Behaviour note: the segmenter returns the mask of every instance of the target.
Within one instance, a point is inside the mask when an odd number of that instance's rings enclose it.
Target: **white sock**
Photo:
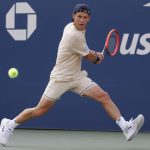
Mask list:
[[[121,131],[125,131],[125,130],[127,127],[127,121],[125,121],[125,120],[122,116],[116,120],[116,124],[118,124],[118,126],[123,130]]]
[[[17,127],[17,126],[21,124],[16,123],[14,119],[12,121],[11,119],[8,123],[9,127],[13,129]]]

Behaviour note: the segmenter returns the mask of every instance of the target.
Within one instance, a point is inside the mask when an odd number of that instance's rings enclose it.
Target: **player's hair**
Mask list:
[[[73,14],[76,14],[78,12],[84,12],[88,14],[89,15],[91,15],[91,11],[88,5],[86,4],[76,4],[73,10]],[[73,21],[74,21],[73,17],[72,20]]]

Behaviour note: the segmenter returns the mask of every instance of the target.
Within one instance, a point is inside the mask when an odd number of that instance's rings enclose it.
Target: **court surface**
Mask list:
[[[11,138],[9,142],[7,147],[4,147],[0,146],[0,150],[150,150],[150,133],[139,133],[132,141],[128,142],[125,139],[121,132],[110,132],[90,131],[73,131],[53,130],[41,130],[21,129],[16,129],[13,136]]]

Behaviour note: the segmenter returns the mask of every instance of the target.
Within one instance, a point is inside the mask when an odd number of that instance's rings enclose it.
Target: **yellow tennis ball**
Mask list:
[[[11,79],[13,79],[19,76],[17,75],[19,74],[17,69],[15,68],[11,68],[8,70],[8,74]]]

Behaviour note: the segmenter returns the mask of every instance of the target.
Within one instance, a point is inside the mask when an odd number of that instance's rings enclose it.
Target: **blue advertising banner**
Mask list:
[[[149,109],[150,101],[150,73],[149,69],[150,63],[150,23],[149,19],[150,13],[150,1],[146,0],[99,0],[68,0],[70,1],[62,0],[0,0],[0,7],[0,74],[0,119],[6,117],[12,119],[23,110],[27,108],[36,106],[42,95],[48,83],[50,73],[54,66],[57,54],[58,45],[63,33],[64,26],[70,22],[72,18],[72,11],[75,4],[80,3],[85,3],[89,5],[91,9],[91,20],[87,28],[86,37],[89,48],[100,52],[103,48],[107,34],[109,30],[115,28],[119,31],[121,38],[119,53],[113,59],[105,54],[105,60],[99,65],[95,65],[83,59],[83,67],[88,73],[90,78],[100,85],[103,89],[107,91],[119,108],[123,116],[128,120],[132,117],[136,117],[140,113],[145,116],[145,123],[142,129],[144,131],[150,131],[150,113]],[[120,130],[116,123],[109,118],[100,104],[97,102],[70,92],[64,94],[53,109],[49,111],[46,115],[28,122],[18,127],[27,128],[58,129],[96,130],[106,130],[104,131]],[[17,68],[19,72],[19,76],[13,80],[8,77],[8,70],[13,67]]]

